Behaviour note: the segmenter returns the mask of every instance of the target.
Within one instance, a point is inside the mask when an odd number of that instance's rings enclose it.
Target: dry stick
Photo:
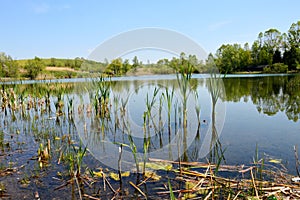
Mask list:
[[[147,197],[144,192],[142,192],[140,188],[136,186],[133,182],[129,181],[130,184],[138,191],[147,199]]]
[[[122,180],[121,169],[121,165],[122,151],[122,143],[119,148],[119,153],[118,168],[118,173],[120,181],[120,190],[122,194]]]
[[[80,188],[78,180],[76,176],[77,172],[76,172],[74,176],[78,189],[78,193],[79,193],[80,200],[82,200],[82,197]]]
[[[254,189],[255,189],[256,197],[259,198],[258,193],[255,182],[252,169],[250,171],[253,185]]]
[[[298,146],[294,145],[294,149],[296,162],[296,170],[299,177],[300,177],[299,166],[298,150]]]
[[[105,181],[108,185],[109,187],[113,192],[115,195],[116,192],[107,179],[103,176]]]
[[[229,193],[227,200],[230,200],[231,194]]]
[[[214,178],[213,172],[211,167],[209,168],[210,172],[210,177],[209,175],[210,180],[211,190],[209,194],[208,194],[206,198],[205,196],[205,199],[209,199],[207,198],[212,194],[214,196],[215,185],[213,185],[213,176]],[[210,163],[209,164],[210,166]]]
[[[202,185],[204,182],[206,177],[207,177],[210,167],[208,166],[204,175],[204,178],[203,178],[192,188],[195,189],[199,187],[202,187]]]
[[[212,193],[212,191],[210,191],[210,193],[206,196],[204,200],[208,200]]]
[[[137,185],[139,187],[143,184],[147,182],[151,177],[147,177]]]
[[[98,198],[85,194],[83,196],[93,200],[100,200],[100,198]]]
[[[234,198],[232,199],[235,200],[236,200],[241,192],[242,191],[238,191],[238,192]]]

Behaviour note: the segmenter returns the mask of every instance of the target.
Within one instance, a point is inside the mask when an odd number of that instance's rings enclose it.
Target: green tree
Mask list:
[[[110,63],[105,71],[107,73],[113,75],[122,75],[122,66],[123,68],[122,59],[120,58],[119,58],[112,60],[111,63]]]
[[[137,56],[134,56],[133,60],[131,61],[133,61],[132,68],[135,72],[140,65],[139,61],[138,60]]]
[[[289,66],[289,70],[294,70],[299,69],[300,61],[300,48],[298,48],[295,46],[291,46],[290,50],[285,51],[283,58],[284,63]]]
[[[241,60],[240,65],[240,70],[244,71],[245,69],[246,71],[247,67],[251,66],[253,64],[251,52],[250,48],[248,43],[245,43],[244,48],[240,48],[240,56]]]
[[[273,64],[276,63],[282,63],[282,58],[281,53],[279,49],[275,50],[275,51],[273,55],[273,59],[272,60]]]
[[[131,68],[132,67],[131,64],[130,64],[128,59],[125,59],[123,63],[122,74],[126,74]]]
[[[48,66],[52,66],[55,67],[57,63],[56,64],[56,59],[55,58],[51,58],[50,61],[50,65]]]
[[[288,65],[290,71],[291,70],[295,70],[300,68],[300,45],[299,47],[300,41],[300,21],[296,22],[298,23],[293,23],[288,31],[287,40],[288,45],[288,50],[285,51],[283,57],[283,59],[284,63]]]
[[[0,52],[0,76],[5,77],[18,77],[19,75],[19,67],[17,62],[11,58],[11,56],[4,54],[6,53]]]
[[[74,64],[72,68],[77,69],[79,69],[84,61],[84,60],[78,57],[76,57],[74,61]]]
[[[40,58],[36,57],[32,60],[29,60],[26,65],[25,68],[27,72],[27,77],[29,77],[31,79],[35,79],[38,75],[44,71],[45,67],[44,63],[43,62]]]
[[[241,70],[241,52],[242,52],[241,48],[239,44],[235,44],[231,45],[232,44],[226,44],[228,45],[223,45],[217,50],[216,57],[216,61],[215,61],[218,68],[221,73],[230,73]]]
[[[271,65],[272,63],[273,57],[273,53],[272,53],[268,50],[266,46],[263,46],[261,50],[259,51],[258,58],[258,65]]]
[[[289,30],[288,31],[288,41],[290,45],[290,46],[294,46],[294,47],[298,48],[300,43],[300,21],[297,22],[292,24]]]
[[[270,53],[274,54],[275,51],[280,48],[281,42],[282,36],[281,38],[281,33],[276,29],[273,28],[266,31],[265,30],[264,37],[264,45],[269,52]]]

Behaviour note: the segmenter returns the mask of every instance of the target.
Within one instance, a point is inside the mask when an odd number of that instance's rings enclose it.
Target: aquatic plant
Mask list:
[[[94,100],[94,106],[96,113],[96,115],[100,117],[101,118],[109,118],[110,116],[110,98],[111,80],[107,80],[103,77],[99,77],[96,81],[93,82],[96,88],[96,92]]]

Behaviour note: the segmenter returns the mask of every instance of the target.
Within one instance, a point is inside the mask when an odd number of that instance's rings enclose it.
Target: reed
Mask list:
[[[110,116],[110,103],[111,85],[111,79],[107,80],[103,77],[99,77],[96,81],[93,82],[95,87],[96,87],[96,94],[94,98],[94,106],[96,113],[97,116],[101,118],[109,118]]]

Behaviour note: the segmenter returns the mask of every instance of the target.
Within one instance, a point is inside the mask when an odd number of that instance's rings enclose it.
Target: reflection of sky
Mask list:
[[[222,135],[221,135],[223,147],[227,147],[225,154],[226,159],[229,164],[248,164],[253,161],[255,154],[256,143],[257,144],[261,159],[264,153],[274,158],[281,159],[288,162],[288,169],[295,173],[294,156],[293,145],[300,145],[300,134],[299,122],[296,123],[290,120],[288,120],[284,112],[280,112],[273,116],[268,116],[258,112],[255,105],[250,101],[246,103],[242,101],[238,102],[231,102],[227,103],[226,122],[223,129]]]
[[[287,168],[295,174],[295,166],[293,145],[300,145],[299,122],[289,121],[284,112],[279,112],[273,116],[269,116],[258,112],[256,107],[249,96],[248,102],[244,102],[242,97],[240,101],[234,102],[226,102],[226,115],[224,127],[220,134],[222,147],[226,148],[225,157],[227,164],[250,164],[255,154],[255,147],[257,143],[261,158],[265,153],[269,157],[281,159],[288,162]],[[135,122],[137,128],[131,127],[135,138],[134,138],[139,152],[143,152],[143,140],[141,136],[143,136],[143,129],[141,128],[143,123],[143,114],[146,109],[145,103],[147,94],[149,95],[149,99],[152,99],[154,88],[159,85],[151,83],[158,83],[160,78],[165,81],[164,83],[175,83],[171,80],[174,76],[167,75],[165,76],[148,76],[144,82],[140,81],[135,85],[133,80],[129,85],[129,91],[125,87],[121,92],[121,96],[125,97],[129,95],[128,112],[131,121]],[[205,135],[209,134],[209,126],[211,122],[211,98],[204,81],[203,85],[202,80],[198,79],[199,84],[197,90],[201,107],[201,121],[206,120],[206,123],[201,123],[201,138],[199,142],[191,145],[191,152],[203,144]],[[151,146],[152,150],[159,148],[160,138],[156,135],[152,135],[152,142]],[[120,135],[115,138],[118,141],[128,144],[127,136]],[[188,108],[190,113],[195,114],[195,102],[191,101]],[[168,144],[168,134],[163,134],[162,141],[163,145]],[[188,118],[196,127],[197,119],[193,116],[195,118]],[[155,107],[158,110],[159,98],[157,97]],[[215,116],[219,118],[222,112],[217,111]],[[113,141],[113,136],[107,134],[107,137]],[[175,93],[175,99],[181,96]],[[166,114],[166,106],[165,104],[163,112]],[[171,118],[174,120],[174,111]],[[122,80],[117,83],[122,85]],[[134,90],[135,86],[139,90]],[[165,92],[162,87],[161,92]],[[173,129],[175,125],[171,123]],[[130,76],[129,80],[134,79]],[[195,75],[196,78],[201,75]],[[154,79],[156,82],[150,82]],[[158,97],[162,95],[159,92]],[[194,98],[191,94],[191,99]]]

